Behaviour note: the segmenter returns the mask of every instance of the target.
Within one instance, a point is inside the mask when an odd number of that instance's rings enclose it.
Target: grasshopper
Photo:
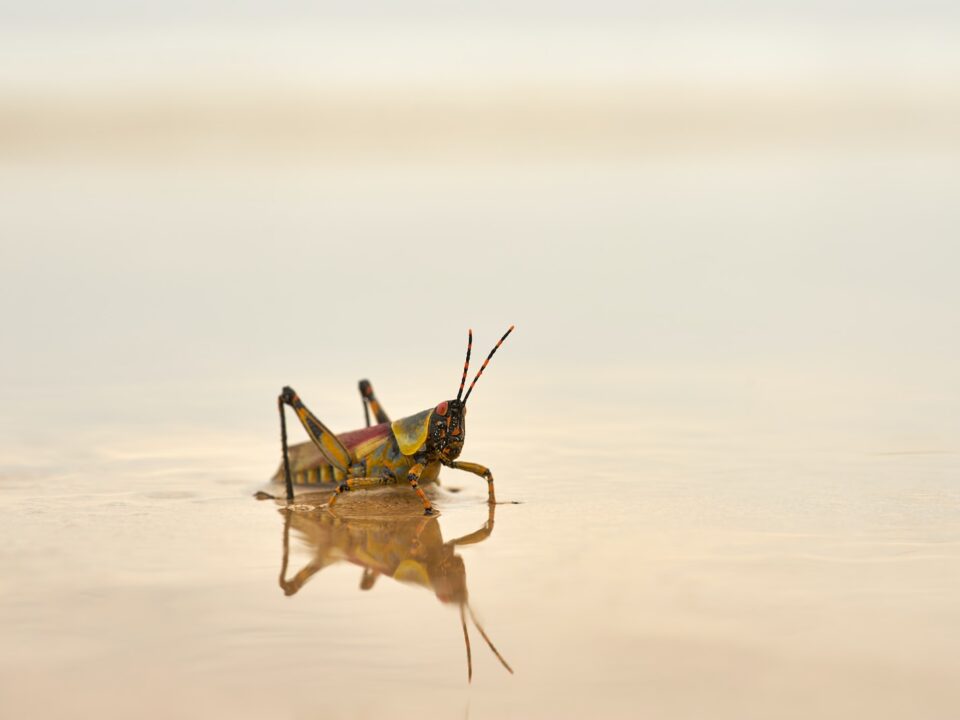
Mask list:
[[[437,517],[383,516],[335,517],[329,513],[285,507],[280,510],[284,517],[283,552],[279,576],[280,587],[287,597],[295,595],[313,575],[332,565],[346,562],[362,568],[359,589],[367,591],[373,588],[379,577],[385,576],[406,584],[423,587],[432,591],[442,604],[458,605],[467,658],[468,681],[472,680],[472,655],[467,623],[467,614],[501,664],[512,674],[513,670],[494,645],[476,618],[469,603],[464,560],[456,551],[458,546],[480,543],[493,533],[495,505],[488,505],[488,518],[483,527],[462,537],[444,541]],[[311,548],[314,556],[297,572],[288,579],[290,527],[298,532]]]
[[[463,470],[485,478],[488,485],[488,503],[495,504],[494,480],[490,469],[477,463],[458,461],[465,437],[466,403],[476,383],[499,347],[514,329],[512,324],[490,352],[463,396],[463,392],[468,372],[472,347],[472,329],[468,333],[468,344],[461,382],[456,399],[442,401],[434,407],[392,422],[376,398],[369,380],[359,382],[367,428],[336,435],[309,410],[290,386],[284,387],[278,398],[283,454],[283,461],[273,480],[285,479],[287,500],[292,501],[294,480],[299,484],[337,483],[328,503],[331,508],[343,492],[407,482],[423,503],[425,516],[434,514],[433,506],[420,487],[420,483],[436,481],[441,466]],[[311,440],[288,448],[286,427],[285,406],[291,406]],[[378,424],[369,423],[371,410]]]

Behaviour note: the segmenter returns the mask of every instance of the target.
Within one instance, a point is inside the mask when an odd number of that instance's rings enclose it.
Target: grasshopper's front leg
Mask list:
[[[488,517],[487,521],[482,528],[466,535],[448,541],[443,545],[453,547],[463,545],[479,543],[487,539],[492,534],[494,527],[496,503],[488,503]]]
[[[488,504],[495,504],[496,502],[494,487],[494,480],[490,469],[477,463],[462,461],[451,461],[444,463],[447,467],[467,471],[482,477],[486,479],[488,484]]]
[[[432,515],[434,511],[430,502],[419,485],[419,479],[425,468],[424,463],[418,462],[408,471],[407,478],[412,488],[417,494],[423,503],[425,515]]]

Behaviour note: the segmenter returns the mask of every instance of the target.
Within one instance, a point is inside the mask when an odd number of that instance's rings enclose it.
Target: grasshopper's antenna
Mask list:
[[[469,366],[472,347],[472,329],[468,329],[468,343],[462,378],[456,399],[459,401],[464,388]]]
[[[503,335],[490,352],[468,389],[463,401],[465,405],[477,381],[480,377],[494,354],[507,337],[514,329],[515,325],[511,325],[504,335]]]
[[[460,616],[465,642],[468,667],[468,682],[472,682],[472,661],[471,648],[464,608],[464,604],[460,603]]]
[[[505,660],[491,641],[480,624],[478,622],[471,607],[467,605],[470,616],[475,626],[492,651],[507,670],[512,674],[514,674],[513,670]],[[469,643],[468,645],[468,661],[469,659]],[[465,633],[466,631],[466,627],[464,627]]]

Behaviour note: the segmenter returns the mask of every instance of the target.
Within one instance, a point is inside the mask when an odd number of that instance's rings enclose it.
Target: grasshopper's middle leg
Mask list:
[[[374,487],[380,487],[386,484],[395,483],[396,481],[388,477],[360,477],[358,478],[349,478],[340,483],[329,499],[327,507],[332,508],[341,494],[358,489],[368,489]]]
[[[446,466],[454,469],[458,469],[473,473],[486,479],[488,484],[488,503],[495,504],[496,500],[494,488],[494,481],[492,473],[489,468],[476,463],[461,461],[451,461],[445,464]]]
[[[327,507],[333,507],[341,494],[353,490],[381,486],[387,483],[396,483],[396,479],[384,477],[364,477],[360,478],[350,478],[339,484],[336,490],[331,496]],[[424,515],[433,515],[434,511],[431,503],[419,486],[419,480],[424,468],[424,464],[418,463],[408,471],[407,479],[411,486],[424,504]]]

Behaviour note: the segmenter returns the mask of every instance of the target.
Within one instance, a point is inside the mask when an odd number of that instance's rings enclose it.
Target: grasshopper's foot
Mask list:
[[[326,505],[327,508],[332,508],[335,504],[340,494],[350,491],[351,488],[347,482],[342,482],[331,495]]]
[[[424,507],[424,515],[433,515],[433,508],[431,503],[423,491],[419,486],[419,478],[424,468],[422,464],[418,463],[410,470],[407,476],[410,485],[420,499]]]
[[[488,504],[493,505],[497,504],[494,487],[494,479],[492,474],[490,470],[488,470],[482,475],[486,480],[488,484]]]

